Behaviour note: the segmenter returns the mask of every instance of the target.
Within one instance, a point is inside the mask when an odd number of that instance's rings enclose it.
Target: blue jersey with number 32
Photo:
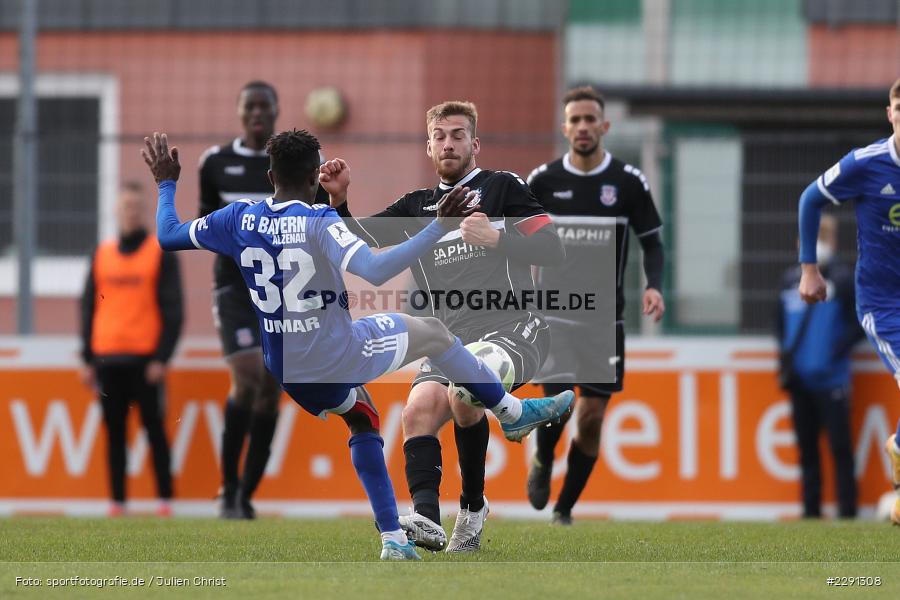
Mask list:
[[[862,312],[881,309],[900,308],[900,162],[893,137],[889,137],[863,148],[853,150],[817,179],[817,186],[822,193],[836,204],[854,199],[857,223],[858,253],[856,274],[857,304]]]
[[[334,209],[325,205],[309,205],[299,200],[276,202],[270,197],[264,201],[241,200],[192,222],[190,229],[191,239],[195,246],[231,257],[239,267],[259,319],[266,367],[283,382],[286,370],[283,361],[285,344],[290,348],[291,371],[301,367],[308,380],[327,380],[349,348],[352,320],[342,300],[346,297],[342,275],[354,253],[365,244],[348,230]]]

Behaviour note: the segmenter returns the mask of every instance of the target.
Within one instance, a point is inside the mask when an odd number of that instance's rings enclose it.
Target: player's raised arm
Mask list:
[[[826,284],[817,266],[816,245],[822,209],[830,200],[822,192],[817,182],[812,182],[801,195],[799,203],[799,228],[801,277],[798,290],[802,299],[809,304],[824,300],[826,296]]]
[[[179,161],[177,148],[173,147],[170,152],[166,134],[154,133],[153,138],[145,138],[145,148],[141,153],[158,185],[157,227],[157,236],[161,247],[165,250],[205,249],[222,254],[229,255],[232,245],[230,241],[230,218],[237,203],[211,213],[205,217],[182,223],[177,214],[174,203],[176,184],[181,168]]]
[[[150,169],[158,186],[157,235],[161,247],[165,250],[178,250],[195,248],[190,236],[191,223],[181,223],[175,210],[174,201],[177,181],[181,170],[176,146],[169,151],[167,135],[154,132],[152,139],[144,137],[145,148],[141,150],[141,155]]]

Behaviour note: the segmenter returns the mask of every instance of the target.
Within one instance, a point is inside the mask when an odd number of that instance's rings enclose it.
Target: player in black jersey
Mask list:
[[[218,255],[214,265],[213,316],[230,373],[230,388],[225,410],[221,449],[222,482],[220,516],[224,518],[255,518],[251,498],[262,477],[269,457],[278,415],[278,403],[281,393],[278,382],[264,367],[258,323],[245,284],[236,263]],[[200,217],[240,199],[264,199],[274,192],[266,173],[271,163],[264,146],[273,132],[279,109],[277,92],[272,85],[261,81],[251,81],[242,87],[238,99],[238,114],[244,131],[243,135],[226,144],[209,148],[200,158]],[[242,475],[238,474],[241,455],[249,433],[249,442]],[[320,187],[318,201],[327,204],[327,195]]]
[[[565,264],[559,268],[541,268],[539,279],[542,288],[595,286],[599,291],[608,287],[608,282],[591,279],[599,276],[590,264],[599,249],[584,240],[616,240],[616,346],[614,355],[600,353],[600,342],[610,325],[551,318],[552,346],[550,355],[538,379],[544,382],[545,393],[550,394],[579,386],[576,411],[576,433],[568,455],[568,467],[562,489],[554,509],[554,523],[571,524],[571,510],[585,486],[598,456],[602,420],[611,395],[622,390],[624,374],[623,272],[627,257],[629,226],[641,243],[647,286],[642,299],[642,312],[659,322],[666,308],[662,297],[663,249],[660,234],[662,224],[654,204],[646,177],[636,168],[615,159],[603,148],[602,139],[611,125],[604,118],[604,100],[594,89],[587,87],[570,90],[564,97],[565,117],[562,129],[569,143],[569,152],[556,161],[539,166],[530,175],[528,181],[532,191],[553,219],[567,252]],[[560,424],[538,429],[537,450],[530,467],[527,488],[530,503],[537,509],[544,509],[549,499],[554,450],[565,425],[565,419]],[[591,362],[597,355],[615,364],[615,382],[603,384]]]
[[[476,135],[477,113],[474,105],[467,102],[445,102],[427,111],[427,151],[441,179],[435,188],[412,191],[372,218],[352,219],[344,198],[330,198],[351,229],[372,246],[396,245],[434,219],[437,200],[455,186],[463,185],[478,192],[481,212],[466,218],[458,231],[450,232],[435,245],[432,256],[423,257],[412,271],[419,288],[433,300],[431,310],[466,344],[481,340],[495,344],[509,355],[515,372],[515,387],[530,380],[542,363],[549,347],[548,326],[542,314],[523,306],[508,311],[476,304],[490,292],[504,296],[532,289],[531,264],[560,264],[565,254],[550,220],[521,178],[511,172],[482,170],[475,165],[481,143]],[[488,507],[484,495],[485,463],[490,429],[483,411],[448,395],[448,379],[427,361],[416,377],[402,416],[407,480],[415,512],[400,519],[408,535],[423,547],[451,552],[477,551]],[[442,470],[438,430],[453,418],[462,480],[460,509],[449,544],[440,523],[439,492]],[[451,297],[468,300],[455,304]]]

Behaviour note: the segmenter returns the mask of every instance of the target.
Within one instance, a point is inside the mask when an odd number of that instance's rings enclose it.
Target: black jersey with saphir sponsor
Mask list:
[[[521,298],[521,291],[534,289],[529,264],[508,257],[498,249],[471,245],[462,240],[460,230],[456,229],[443,236],[428,253],[420,257],[411,269],[418,288],[426,293],[428,298],[450,300],[449,292],[459,299],[458,291],[468,298],[473,291],[475,300],[456,308],[448,307],[446,301],[434,302],[430,308],[452,331],[494,327],[527,315],[521,304],[503,306],[499,312],[485,302],[478,306],[479,299],[486,299],[486,292],[498,293],[504,300],[511,296]],[[476,168],[456,184],[468,187],[479,194],[480,210],[490,218],[491,226],[510,235],[528,235],[549,222],[546,213],[519,176],[511,172],[485,170]],[[454,186],[441,183],[433,189],[421,189],[408,193],[384,210],[371,217],[356,219],[349,216],[346,206],[339,210],[352,230],[372,246],[390,246],[404,241],[426,226],[436,217],[437,201]]]
[[[568,153],[561,158],[537,168],[529,175],[528,182],[534,195],[551,216],[566,250],[566,261],[562,267],[541,267],[539,281],[542,288],[573,288],[589,286],[601,290],[608,288],[610,282],[602,281],[596,268],[592,268],[604,245],[615,243],[616,261],[616,319],[621,320],[624,307],[623,274],[627,259],[629,226],[639,238],[652,234],[661,228],[662,223],[653,201],[647,180],[641,171],[614,158],[607,151],[604,161],[590,172],[584,172],[571,165]]]
[[[239,137],[229,143],[208,148],[201,157],[199,170],[200,186],[200,200],[199,213],[201,217],[241,199],[263,200],[272,195],[273,189],[267,175],[270,164],[269,158],[265,150],[253,150],[243,145]],[[219,288],[231,285],[245,285],[238,266],[232,259],[218,254],[215,259],[214,274],[214,287]],[[328,195],[321,187],[317,194],[316,202],[328,204]]]

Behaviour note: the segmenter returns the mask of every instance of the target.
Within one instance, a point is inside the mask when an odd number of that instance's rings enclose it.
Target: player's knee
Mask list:
[[[483,417],[484,413],[484,409],[478,408],[457,400],[451,398],[451,409],[453,417],[455,423],[461,427],[470,427],[478,423]]]
[[[379,429],[368,416],[358,413],[348,413],[344,416],[344,420],[350,430],[352,436],[362,433],[379,433]]]
[[[272,413],[277,412],[281,395],[281,388],[279,383],[268,372],[264,372],[258,384],[257,390],[258,390],[254,403],[254,410],[259,412]]]
[[[581,402],[578,408],[577,419],[577,430],[579,435],[587,440],[599,440],[606,404],[605,402]]]
[[[455,337],[439,319],[432,317],[425,317],[420,320],[427,333],[426,350],[425,354],[429,356],[435,356],[443,353],[454,343]]]
[[[440,425],[436,422],[437,408],[432,400],[424,398],[414,401],[410,401],[404,408],[402,412],[402,421],[404,436],[407,438],[425,435],[436,435]]]
[[[254,404],[259,393],[261,381],[261,374],[258,365],[252,364],[248,361],[235,361],[230,364],[231,384],[230,394],[232,401],[243,407],[252,407]]]
[[[357,390],[357,402],[349,411],[342,416],[349,428],[352,435],[363,433],[379,433],[380,429],[380,421],[379,416],[365,388],[359,387]]]

